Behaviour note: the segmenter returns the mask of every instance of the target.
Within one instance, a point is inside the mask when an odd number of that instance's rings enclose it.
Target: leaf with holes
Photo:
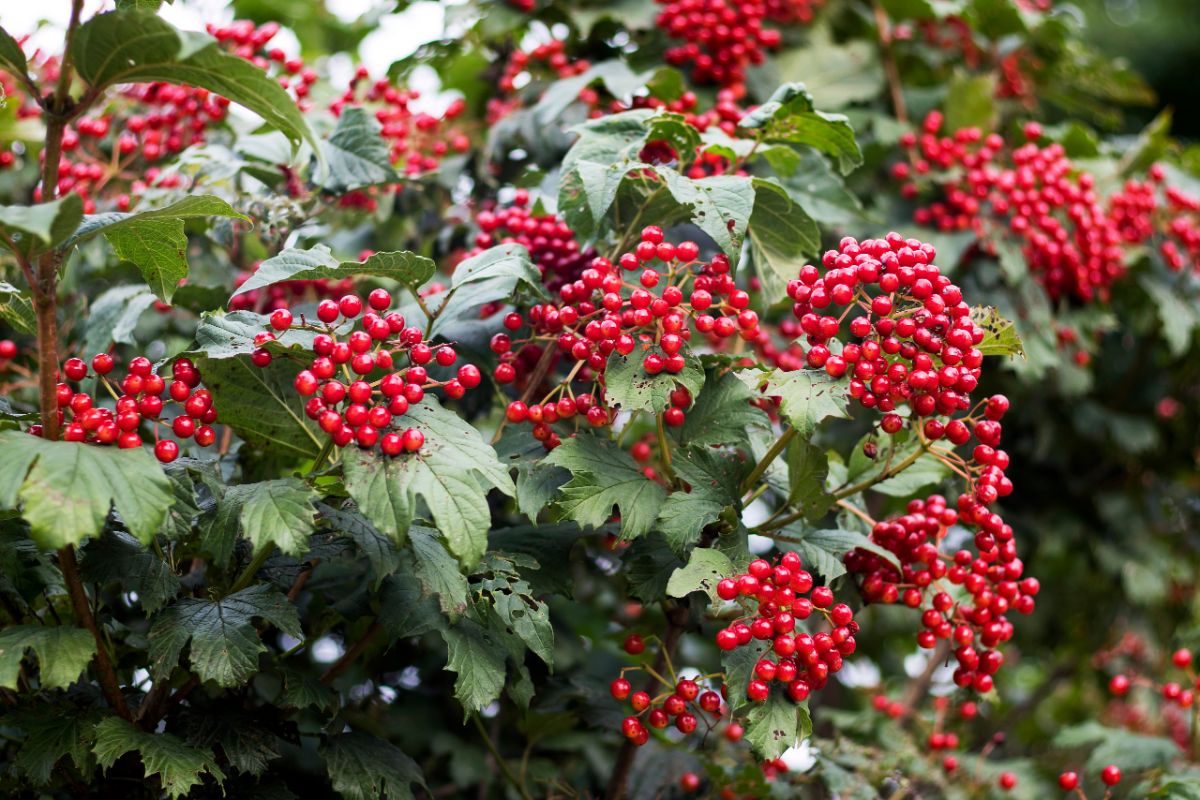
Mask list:
[[[644,367],[645,358],[651,354],[656,354],[666,359],[666,355],[660,347],[652,346],[646,349],[637,348],[626,357],[614,351],[609,357],[605,371],[605,396],[608,403],[622,411],[641,411],[662,412],[671,405],[670,395],[679,386],[686,388],[694,398],[699,393],[704,383],[704,373],[699,360],[689,352],[684,353],[684,368],[678,373],[660,372],[651,376]]]
[[[984,337],[975,347],[984,355],[1000,355],[1004,356],[1025,355],[1022,343],[1013,322],[1003,317],[995,307],[985,306],[976,306],[971,309],[972,320],[984,330]]]
[[[785,697],[779,688],[770,694],[765,702],[753,706],[748,714],[745,732],[745,739],[760,759],[769,760],[777,758],[786,750],[808,739],[812,733],[812,723],[806,703],[798,704]]]
[[[708,595],[711,601],[717,601],[716,586],[721,579],[732,576],[735,571],[733,565],[728,556],[716,549],[695,547],[692,551],[686,566],[676,569],[669,579],[666,590],[668,595],[681,598],[693,592],[702,591]]]

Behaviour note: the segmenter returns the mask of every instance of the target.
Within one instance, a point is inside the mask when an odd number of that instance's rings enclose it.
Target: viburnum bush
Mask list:
[[[360,63],[360,42],[419,19],[405,2],[345,23],[317,0],[280,5],[237,0],[198,31],[175,27],[187,2],[61,0],[62,29],[0,30],[0,779],[5,797],[309,797],[1116,798],[1200,797],[1195,470],[1200,309],[1200,162],[1162,115],[1140,130],[1130,121],[1155,99],[1139,77],[1087,46],[1079,12],[1046,0],[645,0],[476,0],[448,3],[418,49]]]

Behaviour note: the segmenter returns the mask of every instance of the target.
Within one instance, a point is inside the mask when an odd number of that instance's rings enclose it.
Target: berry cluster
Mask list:
[[[458,360],[458,355],[450,345],[431,346],[420,327],[409,326],[401,313],[388,311],[393,299],[386,289],[374,289],[365,302],[356,294],[347,294],[336,301],[324,299],[317,306],[315,323],[301,317],[298,323],[290,309],[277,309],[268,317],[271,330],[256,335],[252,363],[261,368],[268,367],[274,358],[266,346],[279,334],[295,329],[316,332],[310,347],[315,356],[293,381],[296,392],[307,399],[305,411],[339,448],[354,443],[363,448],[379,447],[389,457],[419,451],[424,443],[424,433],[410,426],[401,431],[395,420],[404,416],[412,404],[420,403],[429,389],[441,389],[448,398],[457,399],[480,384],[482,375],[474,364],[461,364],[453,378],[438,380],[429,375],[429,366],[449,370]],[[407,366],[396,365],[398,356]]]
[[[859,242],[848,237],[822,257],[822,270],[807,265],[787,287],[806,347],[803,366],[823,370],[833,377],[850,376],[849,394],[858,404],[884,412],[878,427],[891,438],[908,428],[919,445],[908,456],[897,458],[897,439],[888,444],[888,463],[897,467],[927,451],[967,483],[952,509],[940,495],[910,502],[906,515],[873,524],[871,540],[896,555],[902,569],[873,553],[858,549],[846,555],[847,568],[862,578],[861,589],[867,600],[924,608],[919,645],[932,648],[938,639],[953,639],[958,646],[957,684],[987,691],[1004,658],[993,648],[1013,635],[1006,615],[1010,608],[1030,614],[1039,585],[1033,578],[1019,582],[1024,566],[1016,556],[1012,529],[990,507],[1014,488],[1005,473],[1010,458],[999,446],[1008,400],[999,394],[972,406],[971,396],[981,376],[983,330],[973,319],[960,289],[939,271],[933,246],[892,233],[883,239]],[[947,556],[939,548],[952,526],[974,527],[977,556],[965,548]],[[850,339],[835,353],[828,344],[838,336],[847,315]],[[971,604],[957,600],[942,582],[966,588]],[[777,353],[776,360],[799,367],[797,353]],[[973,440],[977,441],[968,459],[954,451]],[[879,447],[868,441],[868,457],[879,457]]]
[[[521,49],[514,50],[505,65],[504,70],[497,84],[501,94],[489,98],[487,102],[487,122],[493,124],[523,105],[517,93],[528,84],[542,79],[547,80],[566,79],[587,71],[592,64],[586,59],[574,59],[567,54],[565,41],[561,39],[553,39],[527,50]],[[596,105],[594,100],[588,105]]]
[[[559,287],[559,302],[535,305],[524,315],[513,311],[502,320],[507,332],[494,335],[490,347],[501,358],[493,374],[498,383],[522,386],[527,397],[541,387],[527,385],[544,359],[567,368],[565,377],[550,380],[551,387],[538,405],[517,399],[508,406],[508,421],[534,423],[534,434],[551,447],[556,440],[551,425],[559,419],[585,413],[588,423],[597,427],[610,421],[602,377],[610,354],[629,356],[636,352],[646,375],[677,374],[686,366],[684,347],[695,331],[722,341],[738,335],[751,341],[758,336],[758,315],[748,308],[750,296],[734,284],[728,258],[720,253],[706,263],[699,260],[700,249],[694,242],[668,243],[658,226],[647,226],[635,250],[622,254],[615,264],[605,258],[595,257],[578,278]],[[668,418],[671,424],[683,424],[683,396],[679,395]],[[624,278],[624,273],[637,273],[637,282]],[[528,335],[514,339],[527,325]]]
[[[711,729],[726,709],[721,695],[710,689],[703,689],[698,681],[687,678],[676,681],[673,686],[667,683],[667,690],[654,697],[644,690],[634,691],[623,670],[622,675],[611,682],[610,691],[615,700],[628,701],[633,713],[622,721],[622,733],[636,745],[644,745],[649,739],[649,727],[663,729],[673,724],[678,731],[685,734],[693,733],[703,723],[706,731]]]
[[[63,440],[100,445],[115,445],[125,449],[139,447],[144,443],[139,433],[144,421],[155,424],[155,454],[160,462],[169,463],[178,457],[181,448],[175,440],[158,438],[158,426],[169,427],[172,434],[179,439],[193,438],[198,446],[212,445],[216,437],[211,425],[218,419],[211,392],[200,387],[200,371],[186,357],[175,360],[172,366],[172,381],[169,385],[155,370],[148,358],[138,356],[130,361],[126,375],[119,382],[109,377],[115,366],[114,358],[106,352],[92,357],[91,370],[115,402],[113,409],[100,406],[92,395],[73,389],[70,384],[82,381],[90,375],[88,364],[79,358],[70,358],[63,364],[62,374],[66,381],[58,384],[56,392]],[[183,412],[168,424],[162,416],[167,401],[179,405]],[[39,437],[42,433],[42,425],[33,425],[28,432]]]
[[[558,216],[551,214],[536,215],[529,207],[531,198],[526,190],[518,189],[510,205],[481,210],[474,219],[480,230],[474,239],[475,248],[467,256],[474,255],[497,244],[515,243],[524,246],[542,274],[545,286],[552,291],[558,291],[563,286],[579,279],[583,272],[596,256],[594,248],[581,248],[573,230]]]
[[[392,163],[400,168],[406,176],[414,177],[436,169],[441,159],[451,153],[464,153],[470,148],[470,141],[465,134],[447,126],[450,122],[463,114],[467,106],[463,100],[453,100],[439,116],[415,109],[421,98],[420,92],[398,86],[387,78],[371,79],[366,67],[359,67],[352,78],[346,91],[330,105],[330,111],[338,117],[346,107],[359,106],[371,109],[382,128],[381,135],[388,142]]]
[[[1119,660],[1126,662],[1123,671],[1114,674],[1108,682],[1108,690],[1115,700],[1109,710],[1113,722],[1138,730],[1160,731],[1171,737],[1185,750],[1191,746],[1190,716],[1197,706],[1197,695],[1200,691],[1200,672],[1196,670],[1195,660],[1190,650],[1181,648],[1171,654],[1168,666],[1160,665],[1146,653],[1139,640],[1124,640],[1115,649],[1098,654],[1095,660],[1099,666],[1107,666]],[[1157,698],[1157,707],[1133,704],[1131,700],[1133,689],[1145,690],[1138,695],[1146,702]],[[1160,678],[1150,677],[1142,672],[1162,674]],[[1139,662],[1146,668],[1139,670]]]
[[[812,691],[824,687],[830,674],[841,670],[844,658],[856,650],[855,636],[859,627],[848,604],[835,604],[832,590],[826,586],[814,586],[813,576],[804,570],[798,553],[786,552],[773,565],[764,559],[756,559],[749,564],[747,572],[720,581],[715,589],[721,599],[738,603],[751,613],[716,633],[716,645],[727,652],[750,644],[755,641],[770,642],[770,648],[755,665],[753,678],[746,686],[748,700],[759,703],[767,699],[773,681],[778,682],[791,700],[802,703]],[[797,633],[797,624],[810,618],[815,610],[824,616],[831,629],[811,635],[803,631]]]
[[[1181,270],[1187,262],[1200,265],[1200,200],[1167,186],[1160,201],[1157,192],[1165,174],[1159,166],[1151,169],[1147,181],[1130,181],[1106,201],[1096,192],[1093,174],[1079,170],[1057,142],[1041,146],[1042,127],[1034,122],[1025,125],[1026,144],[1013,148],[998,134],[983,135],[978,128],[961,129],[951,136],[939,136],[944,117],[936,110],[925,117],[922,135],[906,134],[900,143],[910,151],[908,160],[893,164],[892,177],[904,182],[902,193],[911,199],[932,188],[935,199],[914,213],[915,222],[945,230],[971,230],[994,253],[997,239],[1011,236],[1020,246],[1026,262],[1052,298],[1108,299],[1112,283],[1125,274],[1128,247],[1141,244],[1158,234],[1164,238],[1159,249],[1171,269]]]
[[[690,66],[692,80],[726,87],[741,86],[745,80],[747,67],[763,63],[765,52],[779,47],[782,37],[778,29],[764,27],[770,8],[779,19],[811,17],[811,3],[806,0],[778,0],[768,3],[757,0],[656,0],[662,7],[655,22],[670,38],[684,40],[685,44],[667,49],[665,56],[667,63],[680,67]]]

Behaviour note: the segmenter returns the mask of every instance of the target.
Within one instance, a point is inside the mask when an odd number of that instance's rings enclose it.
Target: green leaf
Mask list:
[[[997,111],[995,100],[995,78],[991,73],[972,76],[964,72],[956,72],[949,84],[945,101],[943,105],[945,112],[945,129],[949,134],[965,128],[977,128],[985,133],[995,130]]]
[[[29,335],[36,335],[37,325],[36,313],[31,301],[25,292],[10,284],[0,281],[0,319],[7,323],[16,331]]]
[[[149,733],[117,717],[110,717],[101,721],[95,728],[96,741],[93,750],[99,764],[105,770],[110,769],[123,755],[137,751],[142,761],[146,778],[157,776],[166,794],[172,799],[186,796],[193,787],[203,783],[202,774],[208,774],[220,783],[226,779],[211,752],[191,747],[170,733]]]
[[[471,566],[484,554],[491,520],[486,493],[493,487],[511,496],[516,491],[509,474],[477,430],[454,413],[441,408],[433,398],[428,397],[421,403],[410,407],[403,424],[418,428],[426,437],[420,452],[390,458],[373,451],[355,450],[346,454],[344,464],[346,490],[369,520],[398,543],[402,543],[413,520],[420,516],[431,519],[444,536],[451,550],[464,565]]]
[[[290,636],[298,639],[303,635],[296,609],[280,591],[267,584],[257,584],[217,600],[184,597],[158,615],[151,628],[149,652],[156,680],[165,680],[177,664],[184,646],[191,642],[190,657],[191,667],[202,680],[211,680],[223,687],[237,686],[244,683],[258,671],[258,654],[267,650],[253,624],[253,619],[262,618]]]
[[[398,251],[374,253],[364,261],[338,261],[326,245],[318,245],[308,250],[290,248],[262,262],[257,270],[235,291],[234,296],[285,281],[328,279],[338,280],[349,277],[362,276],[380,277],[397,281],[412,289],[422,285],[432,277],[437,268],[431,259],[406,251]]]
[[[677,203],[691,207],[691,221],[711,238],[723,252],[733,258],[737,257],[750,220],[755,201],[754,183],[750,178],[731,175],[691,179],[669,169],[660,167],[656,171]]]
[[[315,149],[320,147],[314,133],[293,99],[273,78],[247,60],[223,51],[212,37],[205,34],[179,31],[150,11],[127,10],[96,15],[79,27],[72,44],[72,53],[75,66],[82,79],[97,89],[119,84],[161,81],[205,88],[244,106],[286,135],[295,144],[304,138]]]
[[[776,690],[762,703],[753,705],[748,715],[745,733],[745,739],[760,759],[769,760],[777,758],[786,750],[808,739],[812,733],[812,723],[806,703],[796,704],[789,699],[780,691]]]
[[[805,87],[812,95],[817,108],[840,109],[854,103],[869,101],[879,96],[885,85],[883,72],[879,59],[879,47],[873,42],[859,38],[841,44],[835,43],[829,24],[818,24],[809,28],[805,46],[792,48],[782,53],[773,60],[774,69],[759,70],[760,76],[751,73],[751,82],[757,77],[771,82],[762,86],[760,96],[765,96],[774,91],[783,77],[796,76],[803,78]]]
[[[795,150],[776,147],[765,151],[764,156],[772,165],[792,199],[798,203],[806,213],[819,223],[832,226],[845,226],[861,224],[864,216],[862,203],[856,194],[847,189],[842,179],[834,170],[825,157],[812,150]],[[798,156],[799,160],[794,169],[784,172],[773,154],[784,152]]]
[[[83,202],[79,195],[73,192],[55,201],[29,206],[22,205],[0,206],[0,233],[12,238],[19,252],[27,258],[49,249],[67,239],[79,224],[83,216]]]
[[[619,508],[621,517],[620,531],[623,539],[635,539],[650,532],[667,494],[660,485],[646,477],[632,457],[608,439],[581,433],[565,441],[550,453],[545,461],[571,471],[573,477],[562,489],[558,504],[565,514],[582,525],[598,528],[609,522],[614,505]]]
[[[609,404],[623,411],[648,411],[658,413],[670,406],[670,394],[679,386],[683,386],[694,396],[701,391],[704,380],[704,373],[699,360],[689,352],[684,353],[685,359],[684,368],[678,373],[672,374],[664,371],[654,375],[647,373],[643,365],[645,357],[653,352],[666,357],[661,348],[654,346],[644,350],[639,348],[626,357],[615,351],[609,356],[605,373],[605,397]]]
[[[665,598],[668,582],[676,569],[684,566],[685,562],[674,553],[665,538],[659,533],[655,532],[633,542],[626,552],[624,559],[624,570],[628,584],[628,591],[631,596],[645,603],[651,603]]]
[[[14,625],[0,632],[0,687],[17,690],[20,663],[27,650],[32,650],[40,663],[39,677],[41,686],[48,689],[65,688],[76,681],[87,668],[95,652],[95,641],[87,631],[72,627],[32,625]]]
[[[984,355],[999,355],[1008,356],[1025,354],[1022,342],[1012,321],[1003,317],[995,307],[987,306],[977,306],[972,308],[971,314],[972,320],[984,330],[984,337],[976,347]]]
[[[268,450],[274,455],[287,455],[294,458],[313,458],[322,446],[315,427],[305,416],[302,397],[294,391],[293,381],[302,367],[298,364],[278,361],[265,369],[253,366],[248,355],[231,356],[223,353],[211,357],[201,351],[189,354],[202,374],[205,386],[212,392],[215,407],[219,409],[221,423],[231,428],[249,444]]]
[[[1118,728],[1110,728],[1095,722],[1088,722],[1061,730],[1053,740],[1054,746],[1060,748],[1089,748],[1091,752],[1086,764],[1087,773],[1099,773],[1106,765],[1116,763],[1130,774],[1165,767],[1181,755],[1178,747],[1170,738],[1140,734]]]
[[[832,506],[835,498],[825,489],[829,470],[826,452],[822,448],[797,438],[790,443],[786,452],[789,484],[788,505],[796,507],[809,520],[820,519]]]
[[[491,631],[469,618],[463,618],[458,624],[444,630],[442,634],[448,649],[447,670],[457,673],[455,684],[455,695],[464,708],[464,719],[472,713],[477,712],[498,699],[505,684],[507,650]]]
[[[15,75],[27,75],[27,59],[19,43],[4,29],[0,27],[0,67]]]
[[[885,559],[899,570],[899,563],[894,554],[874,543],[866,536],[858,532],[838,529],[822,530],[810,530],[790,526],[784,529],[789,536],[800,541],[794,548],[800,555],[807,569],[814,571],[823,577],[827,584],[846,573],[843,561],[845,554],[855,549],[864,549]]]
[[[764,140],[810,146],[828,154],[835,159],[840,172],[845,175],[863,163],[863,157],[855,138],[854,131],[845,115],[830,114],[816,110],[813,97],[803,83],[786,83],[778,88],[767,101],[739,121],[739,127],[756,131]]]
[[[380,597],[380,615],[386,632],[390,640],[419,636],[434,630],[444,631],[447,626],[447,622],[433,597],[425,594],[412,574],[406,570],[385,579]]]
[[[86,319],[84,352],[90,354],[105,352],[112,343],[135,344],[132,334],[142,314],[155,303],[156,297],[145,286],[135,284],[115,287],[101,294],[91,305]]]
[[[676,569],[669,579],[666,590],[670,596],[682,598],[693,592],[702,591],[708,595],[711,601],[717,601],[716,586],[719,581],[734,574],[735,570],[729,558],[719,550],[696,547],[692,551],[686,566]]]
[[[775,279],[767,284],[774,290],[765,298],[769,305],[783,299],[783,291],[788,281],[798,277],[800,269],[818,252],[820,245],[820,232],[817,224],[798,203],[794,202],[783,187],[771,181],[755,178],[754,185],[756,189],[754,207],[750,220],[749,235],[756,252],[756,258],[768,267]]]
[[[340,193],[363,187],[400,181],[400,177],[392,167],[389,145],[382,135],[382,126],[365,108],[350,106],[343,109],[334,132],[327,141],[321,142],[328,168],[324,176],[317,176],[317,185],[331,192]]]
[[[949,467],[934,455],[926,453],[897,475],[872,486],[870,490],[890,496],[906,498],[913,496],[926,487],[942,482],[949,474]]]
[[[237,502],[239,509],[239,521],[242,532],[250,541],[255,552],[275,546],[288,555],[301,556],[309,549],[309,537],[315,528],[315,510],[312,503],[318,496],[308,485],[293,477],[231,487],[225,498],[225,502]]]
[[[385,578],[398,570],[401,564],[401,558],[391,539],[377,529],[357,510],[337,510],[319,503],[317,507],[321,517],[329,527],[344,533],[353,540],[362,554],[367,558],[373,582],[373,588],[377,588]]]
[[[146,613],[154,613],[163,607],[179,593],[181,583],[169,564],[128,534],[114,532],[87,543],[81,568],[85,580],[102,586],[117,583],[122,592],[134,592]]]
[[[312,707],[320,711],[325,711],[335,707],[336,695],[333,689],[322,681],[315,675],[294,669],[282,668],[280,672],[284,686],[278,703],[281,707],[302,709]]]
[[[764,411],[752,404],[754,396],[749,388],[734,373],[713,371],[708,374],[704,385],[699,393],[694,393],[695,402],[686,414],[684,425],[677,430],[680,443],[691,445],[719,445],[740,444],[745,441],[748,429],[769,430],[770,422]]]
[[[63,251],[101,234],[106,237],[117,256],[136,265],[157,297],[169,303],[180,281],[188,275],[187,248],[188,241],[183,220],[216,216],[248,220],[220,198],[212,196],[190,196],[163,208],[130,213],[112,212],[87,217],[61,246]]]
[[[820,370],[806,370],[786,371],[776,369],[765,372],[749,371],[738,373],[738,377],[750,387],[766,395],[780,398],[782,415],[804,436],[810,434],[820,422],[828,418],[848,418],[848,395],[846,382],[832,377]]]
[[[134,212],[109,212],[86,216],[60,247],[64,250],[83,243],[99,235],[108,235],[113,231],[140,225],[152,221],[166,222],[215,217],[233,218],[247,221],[251,219],[237,211],[224,200],[213,195],[191,195],[170,204],[156,209],[140,209]]]
[[[260,776],[266,771],[270,762],[281,756],[277,749],[277,737],[272,731],[257,723],[251,715],[226,708],[196,712],[186,712],[182,718],[187,728],[185,738],[187,744],[207,751],[219,746],[221,754],[234,770],[254,776]]]
[[[76,768],[86,776],[90,771],[90,756],[94,735],[94,726],[100,715],[96,709],[81,710],[74,706],[56,707],[40,704],[32,709],[9,718],[22,729],[25,737],[13,764],[17,771],[36,784],[47,784],[57,762],[68,756]]]
[[[194,358],[226,359],[241,355],[249,355],[260,347],[254,343],[255,336],[270,329],[268,316],[245,311],[211,313],[203,315],[196,331],[196,348],[184,355]],[[273,352],[279,352],[284,349],[304,351],[310,350],[314,336],[312,332],[292,329],[279,334],[265,347]]]
[[[1200,324],[1200,319],[1193,306],[1180,296],[1178,291],[1149,275],[1143,275],[1139,282],[1141,286],[1152,299],[1161,323],[1162,334],[1172,355],[1179,358],[1188,351],[1195,330]]]
[[[545,297],[541,274],[531,260],[525,247],[517,244],[503,244],[488,249],[459,263],[454,271],[449,292],[426,299],[437,315],[432,328],[433,335],[450,336],[452,325],[479,320],[481,308],[501,298],[512,298],[520,288],[537,297]],[[445,305],[438,310],[438,302]]]
[[[570,473],[543,460],[546,451],[542,443],[533,437],[529,429],[512,427],[506,428],[496,447],[499,458],[506,466],[517,470],[515,498],[519,509],[536,526],[540,512],[557,496],[559,489],[571,478]]]
[[[0,431],[0,508],[14,508],[19,498],[23,516],[30,524],[32,537],[43,547],[57,549],[99,535],[113,506],[128,530],[143,542],[149,542],[161,524],[172,499],[171,485],[158,463],[145,448],[120,449],[67,442],[50,441],[13,430]]]
[[[327,738],[319,749],[319,754],[324,760],[335,791],[348,800],[378,800],[382,797],[391,800],[412,800],[414,796],[411,788],[414,784],[426,789],[424,778],[418,765],[396,746],[375,737],[360,732],[349,732]]]
[[[704,527],[718,520],[727,509],[739,508],[739,486],[745,463],[736,454],[692,447],[675,449],[672,464],[676,475],[688,484],[689,490],[678,490],[669,494],[660,512],[656,525],[676,553],[682,556],[699,540]]]
[[[439,537],[439,531],[421,526],[412,526],[408,532],[415,560],[414,571],[426,594],[434,594],[438,596],[442,611],[453,621],[466,611],[469,596],[468,580],[460,571],[459,563],[446,549]]]

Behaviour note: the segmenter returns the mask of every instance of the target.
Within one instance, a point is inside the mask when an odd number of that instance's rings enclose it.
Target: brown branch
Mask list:
[[[311,577],[316,565],[319,563],[319,559],[313,559],[297,576],[287,595],[289,601],[294,603],[297,597]]]
[[[379,620],[375,620],[367,630],[351,648],[347,650],[341,658],[327,669],[320,679],[322,683],[328,684],[337,679],[370,646],[375,638],[382,632],[383,626]]]
[[[96,645],[95,666],[101,690],[105,698],[117,713],[126,720],[131,720],[132,716],[120,687],[115,670],[107,649],[107,645],[92,613],[84,587],[80,578],[73,548],[68,546],[58,550],[58,560],[76,617],[76,621],[92,635]]]

